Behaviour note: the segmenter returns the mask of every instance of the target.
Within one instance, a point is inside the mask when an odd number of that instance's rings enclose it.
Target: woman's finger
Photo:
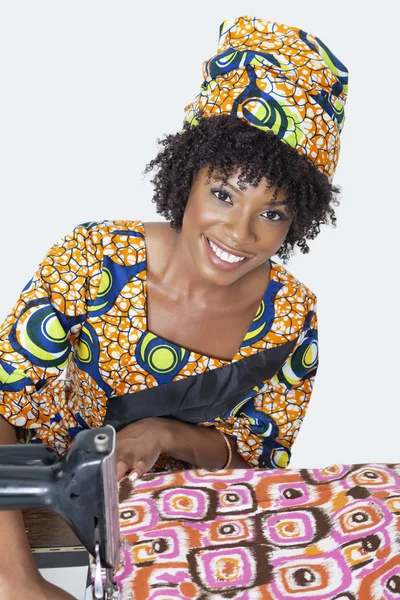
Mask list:
[[[118,460],[117,463],[117,479],[119,482],[129,470],[129,466],[126,462],[122,460]]]
[[[149,471],[153,465],[154,461],[149,462],[142,459],[139,459],[135,464],[134,468],[132,468],[130,475],[129,474],[130,479],[134,481],[137,477],[138,478],[142,477],[145,473]]]

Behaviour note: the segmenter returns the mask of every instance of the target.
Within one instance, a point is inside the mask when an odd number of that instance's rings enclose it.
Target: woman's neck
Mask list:
[[[206,280],[197,270],[183,236],[172,228],[166,223],[145,223],[147,254],[147,265],[148,281],[159,288],[167,290],[170,297],[193,303],[199,308],[203,306],[225,306],[234,305],[238,308],[242,305],[251,305],[260,296],[259,289],[265,289],[269,278],[269,264],[263,265],[263,269],[257,269],[247,274],[230,285],[220,286]],[[255,294],[253,298],[249,290],[254,290]]]

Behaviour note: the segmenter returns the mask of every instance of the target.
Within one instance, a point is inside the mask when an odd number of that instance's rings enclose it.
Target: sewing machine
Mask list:
[[[120,541],[115,446],[116,434],[114,428],[108,425],[102,428],[84,430],[77,435],[65,456],[60,458],[56,451],[40,444],[20,444],[0,446],[0,510],[36,508],[46,508],[58,514],[69,524],[95,561],[94,598],[101,600],[120,600],[120,595],[114,580],[114,571],[119,564],[120,554]]]

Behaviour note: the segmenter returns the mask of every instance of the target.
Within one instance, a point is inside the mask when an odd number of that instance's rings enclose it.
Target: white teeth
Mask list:
[[[233,263],[235,263],[243,261],[245,257],[241,257],[234,255],[231,254],[221,250],[219,247],[210,240],[208,240],[211,247],[213,251],[216,255],[217,257],[226,262]]]

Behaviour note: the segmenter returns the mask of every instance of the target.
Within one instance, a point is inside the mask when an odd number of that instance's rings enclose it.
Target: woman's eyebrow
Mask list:
[[[279,201],[270,200],[265,202],[264,205],[269,206],[282,206],[286,205],[286,201],[283,200]]]
[[[227,185],[229,187],[233,190],[241,195],[243,194],[243,191],[241,190],[237,187],[232,184],[228,181],[224,182],[221,180],[223,184]]]
[[[286,201],[284,200],[272,200],[274,199],[267,201],[263,204],[266,206],[282,206],[286,205]],[[222,183],[241,195],[243,195],[244,192],[234,185],[228,181],[224,182],[222,182]]]

